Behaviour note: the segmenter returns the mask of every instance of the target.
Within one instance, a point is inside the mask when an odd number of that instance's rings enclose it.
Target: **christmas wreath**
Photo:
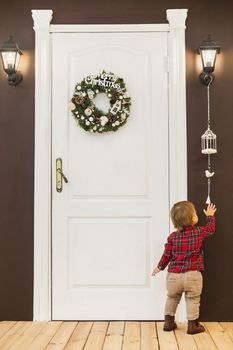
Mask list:
[[[97,75],[90,75],[84,78],[81,82],[76,84],[74,93],[70,103],[70,108],[73,115],[81,127],[85,130],[94,133],[96,132],[101,133],[109,131],[117,131],[119,127],[123,126],[126,122],[130,112],[131,99],[128,95],[124,80],[111,72],[109,73],[103,71]],[[109,100],[109,108],[107,113],[96,107],[94,101],[95,97],[100,93],[105,93]]]

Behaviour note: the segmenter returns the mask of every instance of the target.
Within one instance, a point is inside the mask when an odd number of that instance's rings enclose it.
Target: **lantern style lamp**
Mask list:
[[[208,35],[208,38],[202,42],[198,49],[198,51],[201,56],[202,61],[203,71],[200,75],[200,80],[201,80],[203,84],[208,85],[214,80],[214,76],[213,74],[215,67],[215,65],[217,54],[221,53],[220,52],[220,48],[216,43],[216,42],[211,39],[210,35]]]
[[[20,58],[22,54],[22,53],[17,44],[13,41],[13,37],[11,35],[8,40],[4,42],[4,43],[0,49],[3,65],[4,71],[7,73],[8,77],[8,81],[10,85],[14,85],[15,86],[21,81],[22,81],[23,76],[22,75],[18,69]]]

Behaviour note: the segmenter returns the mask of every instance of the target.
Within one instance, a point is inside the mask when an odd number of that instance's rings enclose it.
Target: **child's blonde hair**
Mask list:
[[[187,226],[192,225],[193,220],[193,216],[195,209],[195,207],[193,203],[189,201],[182,201],[174,204],[172,208],[170,213],[171,215],[171,219],[175,228],[177,228],[178,231],[182,230],[184,226]]]

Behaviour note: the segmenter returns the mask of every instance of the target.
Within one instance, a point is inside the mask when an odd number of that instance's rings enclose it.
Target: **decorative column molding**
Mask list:
[[[169,69],[169,122],[170,144],[170,203],[172,206],[175,202],[187,199],[187,153],[186,130],[186,88],[185,65],[185,22],[187,15],[187,9],[178,9],[170,10],[167,10],[167,18],[169,22],[170,30],[168,34],[168,43]]]
[[[50,259],[51,241],[51,76],[51,49],[49,29],[50,29],[50,22],[52,18],[52,10],[32,10],[32,15],[34,22],[35,40],[35,128],[34,185],[34,281],[34,320],[51,320],[51,263]]]
[[[173,29],[176,30],[180,29],[183,30],[186,28],[185,24],[188,10],[186,9],[166,9],[167,19],[169,23],[170,31]]]
[[[32,10],[32,16],[34,23],[33,29],[34,29],[36,33],[39,30],[43,30],[49,31],[50,23],[52,19],[53,10]]]
[[[170,174],[170,207],[176,202],[187,199],[187,147],[186,112],[186,97],[185,46],[185,23],[187,15],[187,9],[169,9],[166,11],[170,29],[168,35],[169,76],[169,134]],[[178,308],[178,320],[183,323],[186,319],[185,302],[183,298]],[[171,231],[173,228],[172,224],[170,221]]]

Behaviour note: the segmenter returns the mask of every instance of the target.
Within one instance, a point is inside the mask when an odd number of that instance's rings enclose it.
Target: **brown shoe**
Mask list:
[[[171,331],[177,328],[177,324],[174,321],[175,316],[174,318],[174,316],[166,315],[165,316],[165,320],[163,330],[166,331]]]
[[[189,320],[188,322],[188,326],[187,333],[190,334],[195,334],[203,332],[205,332],[205,328],[199,323],[197,319],[195,320]]]

